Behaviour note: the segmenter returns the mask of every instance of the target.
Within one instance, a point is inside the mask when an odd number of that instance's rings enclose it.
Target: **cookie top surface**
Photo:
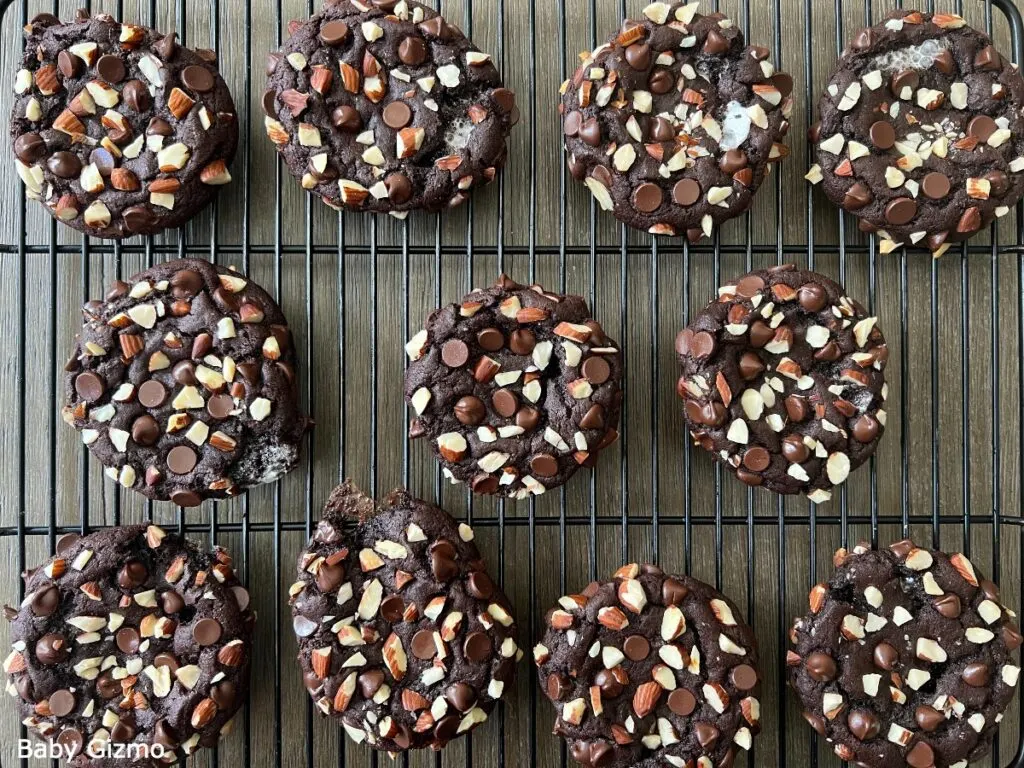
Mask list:
[[[721,223],[746,211],[773,163],[789,154],[782,140],[787,133],[792,105],[792,77],[773,68],[766,48],[746,46],[741,31],[721,14],[702,16],[695,11],[699,3],[655,2],[645,8],[641,19],[625,21],[620,31],[588,56],[564,86],[561,109],[570,170],[576,179],[585,182],[600,206],[630,226],[661,235],[685,235],[694,243]]]
[[[236,150],[239,129],[233,99],[218,72],[213,51],[192,51],[177,44],[174,33],[166,36],[143,27],[119,23],[105,13],[64,25],[49,14],[41,14],[28,27],[24,59],[14,78],[15,97],[10,130],[17,168],[30,197],[41,200],[57,219],[91,236],[112,239],[154,233],[183,224],[208,203],[218,187],[232,181],[228,169]]]
[[[582,594],[565,596],[546,616],[547,633],[533,651],[541,686],[557,709],[555,732],[567,740],[572,757],[582,765],[597,768],[652,768],[669,765],[729,768],[750,745],[760,727],[759,678],[756,640],[734,604],[708,585],[688,577],[666,575],[659,567],[631,565],[623,566],[610,581],[591,583]]]
[[[503,275],[492,288],[472,291],[461,302],[433,311],[424,328],[405,346],[411,362],[405,377],[405,396],[417,415],[410,426],[410,438],[427,437],[450,481],[468,483],[474,492],[524,499],[564,484],[580,466],[593,466],[598,453],[617,439],[621,400],[622,357],[617,345],[593,319],[583,297],[549,293],[539,286],[522,286]]]
[[[810,130],[818,161],[807,178],[820,184],[830,200],[861,219],[861,228],[879,234],[884,253],[903,245],[918,245],[942,253],[950,242],[966,239],[1004,214],[1024,195],[1024,78],[993,46],[989,37],[967,26],[960,16],[900,10],[883,23],[861,31],[846,49],[820,103],[820,123]]]
[[[62,746],[73,765],[94,768],[161,764],[139,748],[140,762],[102,756],[104,743],[160,746],[169,754],[185,755],[215,744],[247,697],[249,684],[250,640],[255,617],[249,607],[249,595],[235,577],[230,556],[219,547],[207,554],[188,541],[151,524],[107,529],[82,537],[69,533],[58,542],[56,555],[26,575],[26,595],[19,609],[7,608],[13,649],[4,664],[9,689],[30,732]]]
[[[311,542],[298,560],[298,580],[291,589],[293,619],[306,686],[320,711],[339,720],[354,741],[392,752],[428,747],[439,748],[485,721],[513,679],[520,652],[515,641],[516,629],[508,600],[489,577],[468,525],[458,523],[444,511],[398,489],[376,504],[348,482],[334,490]]]
[[[843,288],[827,277],[788,265],[753,272],[719,289],[719,295],[675,339],[682,372],[676,391],[685,404],[684,413],[695,441],[718,458],[745,483],[783,494],[805,493],[815,503],[830,500],[832,487],[841,483],[874,453],[886,422],[884,370],[889,352],[875,317],[869,317],[862,306],[846,296]]]
[[[197,506],[203,499],[233,496],[254,485],[273,481],[294,467],[308,420],[298,411],[295,380],[295,352],[287,322],[274,301],[264,290],[234,271],[198,259],[166,262],[113,285],[104,302],[92,301],[83,306],[85,322],[66,370],[64,420],[81,432],[82,440],[103,463],[110,478],[155,500],[170,500],[182,506]]]
[[[1003,713],[1014,694],[1020,670],[1011,655],[1021,644],[1021,634],[1012,621],[1013,613],[1001,605],[997,586],[982,577],[966,557],[919,548],[905,540],[887,550],[872,551],[865,545],[837,552],[835,574],[810,592],[810,613],[796,622],[790,636],[795,648],[789,653],[790,677],[810,724],[831,742],[840,758],[868,768],[908,765],[914,768],[961,768],[988,753]]]
[[[496,65],[456,28],[431,9],[410,0],[340,0],[298,26],[282,49],[268,58],[268,84],[263,100],[267,133],[302,186],[339,210],[360,210],[393,214],[403,219],[409,210],[439,211],[464,203],[473,189],[493,181],[506,159],[506,137],[519,116],[513,91],[503,87]]]

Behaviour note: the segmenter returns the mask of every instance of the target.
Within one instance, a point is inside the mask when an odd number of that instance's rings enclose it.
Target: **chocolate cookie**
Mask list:
[[[410,210],[439,211],[465,203],[472,189],[492,181],[506,160],[506,136],[519,117],[514,92],[504,87],[492,59],[433,10],[411,0],[341,0],[328,5],[306,23],[298,23],[284,47],[267,60],[268,86],[263,98],[266,132],[301,185],[338,210],[363,210],[405,217]]]
[[[217,69],[214,51],[192,51],[177,44],[175,34],[165,35],[143,27],[120,23],[104,13],[91,18],[83,10],[75,23],[63,24],[51,14],[40,14],[29,24],[22,67],[15,75],[11,132],[17,169],[30,197],[41,201],[58,220],[91,236],[113,239],[154,233],[186,223],[208,203],[218,187],[232,181],[228,168],[236,152],[238,126],[233,100]]]
[[[770,64],[768,49],[745,45],[742,32],[720,13],[703,16],[696,12],[698,3],[656,2],[645,7],[642,20],[625,20],[620,31],[588,56],[562,88],[563,126],[571,174],[587,185],[600,206],[630,226],[659,235],[686,235],[692,243],[710,235],[717,225],[748,210],[771,165],[788,155],[788,148],[781,143],[789,128],[793,80]]]
[[[567,740],[573,759],[585,766],[596,768],[657,768],[664,766],[732,767],[760,730],[759,675],[757,668],[757,644],[751,629],[743,623],[734,604],[711,587],[689,577],[669,576],[656,566],[630,564],[618,570],[611,581],[591,583],[582,594],[564,596],[546,616],[547,631],[542,642],[533,649],[541,686],[558,711],[554,731]]]
[[[916,547],[911,541],[902,541],[880,552],[863,545],[835,553],[836,571],[828,583],[815,586],[810,593],[810,613],[796,622],[790,636],[796,650],[788,654],[791,681],[800,698],[808,722],[833,745],[837,756],[859,768],[888,768],[905,765],[915,768],[963,768],[988,753],[1003,713],[1013,697],[1020,671],[1010,656],[1023,642],[1010,610],[1001,605],[997,586],[981,577],[963,553],[949,555]]]
[[[860,31],[844,53],[820,103],[820,122],[809,132],[819,160],[806,178],[822,187],[832,201],[860,219],[861,230],[878,233],[883,254],[905,245],[925,245],[939,256],[954,242],[968,238],[1011,210],[1024,193],[1024,81],[1014,65],[994,48],[989,37],[967,26],[960,16],[900,10],[883,23]]]
[[[824,276],[788,265],[753,272],[719,289],[719,295],[675,339],[682,371],[676,390],[685,403],[685,416],[695,442],[710,452],[748,485],[761,486],[781,494],[805,493],[814,503],[830,500],[832,487],[841,483],[874,453],[886,422],[884,371],[889,352],[875,317],[869,317],[862,306],[845,295],[843,287]]]
[[[410,427],[410,438],[427,437],[452,483],[465,482],[478,494],[500,494],[520,500],[564,484],[580,466],[594,466],[598,453],[616,440],[621,403],[622,358],[617,346],[592,318],[584,298],[547,293],[540,285],[522,286],[503,275],[492,288],[470,292],[460,303],[437,309],[405,347],[411,362],[405,377],[405,397],[417,414]]]
[[[521,653],[515,641],[516,630],[509,601],[489,577],[468,525],[458,523],[445,512],[398,489],[376,504],[348,482],[334,490],[311,542],[298,560],[298,580],[290,589],[294,625],[306,687],[321,712],[340,721],[351,739],[391,753],[428,747],[436,749],[485,722],[513,679]]]
[[[230,730],[232,718],[245,701],[249,688],[250,642],[255,615],[249,608],[249,595],[235,577],[230,556],[218,547],[207,555],[189,541],[151,524],[107,529],[82,537],[71,533],[58,540],[56,556],[25,575],[26,595],[19,608],[6,608],[13,649],[4,664],[10,692],[29,731],[52,744],[59,745],[70,764],[95,768],[166,765],[161,755],[184,757],[203,747],[211,747]],[[131,745],[139,761],[115,757],[122,745]]]
[[[104,301],[90,301],[83,306],[85,324],[66,368],[64,420],[81,432],[82,440],[103,463],[110,478],[155,500],[170,500],[182,506],[198,506],[204,499],[231,497],[254,485],[272,482],[295,466],[308,421],[298,410],[295,380],[295,353],[287,322],[274,301],[265,291],[236,272],[198,259],[166,262],[112,286]]]

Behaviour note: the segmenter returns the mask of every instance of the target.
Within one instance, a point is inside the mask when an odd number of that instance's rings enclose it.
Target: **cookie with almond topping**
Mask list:
[[[833,487],[840,484],[875,452],[886,422],[884,372],[889,352],[876,318],[869,315],[860,304],[846,296],[843,287],[823,275],[786,265],[753,272],[719,289],[718,296],[675,338],[681,369],[676,391],[684,403],[684,415],[695,443],[709,451],[744,483],[783,494],[805,493],[814,503],[830,500]]]
[[[492,182],[506,161],[506,137],[519,118],[514,92],[504,87],[495,62],[434,10],[412,0],[342,0],[328,4],[308,21],[296,23],[288,41],[267,59],[268,85],[263,97],[266,133],[303,187],[336,209],[388,213],[404,219],[410,210],[442,211],[464,203],[474,189]]]
[[[522,655],[515,641],[516,629],[509,601],[491,578],[474,542],[473,528],[403,490],[393,491],[377,504],[348,481],[334,490],[313,536],[298,562],[298,579],[289,590],[304,682],[319,712],[340,722],[353,741],[393,753],[429,747],[438,749],[486,721],[515,679],[515,667]]]
[[[859,31],[847,48],[819,103],[820,121],[809,132],[817,153],[817,163],[806,178],[820,186],[833,202],[860,219],[860,229],[877,234],[883,254],[904,246],[926,247],[939,256],[953,244],[970,237],[1010,211],[1024,193],[1024,80],[1014,64],[997,50],[988,36],[970,27],[957,15],[898,10],[878,25]]]
[[[766,48],[746,45],[741,31],[722,14],[697,14],[698,2],[653,2],[644,9],[642,18],[624,21],[620,31],[587,57],[562,87],[561,114],[570,173],[589,188],[599,206],[629,226],[658,235],[686,236],[692,243],[709,236],[723,222],[747,211],[774,163],[789,155],[783,140],[790,127],[793,79],[773,66]]]
[[[541,688],[556,707],[555,733],[566,739],[572,758],[587,768],[657,768],[668,765],[716,768],[737,765],[760,729],[758,652],[756,639],[733,603],[710,586],[689,577],[668,575],[656,566],[631,564],[619,569],[609,581],[591,583],[581,594],[563,596],[545,616],[546,634],[533,651]]]
[[[152,234],[184,224],[206,206],[220,187],[232,181],[228,167],[236,154],[238,123],[232,97],[219,73],[214,51],[193,51],[178,44],[174,34],[165,35],[140,26],[117,22],[107,14],[89,15],[81,10],[76,21],[64,24],[51,14],[38,14],[26,28],[25,56],[14,80],[14,100],[10,130],[17,170],[30,198],[41,201],[56,219],[90,236],[113,239]]]
[[[208,554],[186,539],[151,524],[104,529],[86,536],[70,533],[58,539],[55,556],[25,575],[25,596],[19,608],[6,608],[13,649],[4,662],[9,691],[30,733],[60,748],[67,764],[96,768],[163,765],[213,745],[230,731],[233,718],[248,697],[252,631],[255,620],[248,593],[235,576],[230,555],[218,546]],[[138,760],[117,757],[117,749],[129,749]]]
[[[287,322],[274,300],[261,288],[233,270],[195,259],[166,262],[112,285],[104,301],[88,301],[83,308],[85,322],[65,371],[64,420],[76,429],[114,482],[152,498],[192,508],[206,499],[228,498],[258,484],[273,482],[295,466],[309,421],[298,408],[295,349]]]
[[[416,415],[410,426],[410,438],[427,438],[441,463],[446,477],[453,483],[467,483],[475,493],[525,499],[564,484],[582,466],[593,467],[599,452],[615,442],[621,408],[622,357],[618,346],[592,317],[583,297],[550,293],[538,285],[523,286],[502,275],[493,287],[468,293],[459,304],[451,304],[432,312],[425,326],[405,346],[411,362],[405,375],[405,396]]]
[[[1021,667],[1013,656],[1023,641],[1012,611],[1001,603],[998,587],[981,575],[966,556],[925,549],[906,539],[877,552],[865,544],[836,552],[834,575],[810,591],[810,613],[796,621],[789,636],[794,647],[787,655],[791,683],[799,697],[807,722],[832,745],[840,759],[865,768],[962,768],[988,754],[1004,712],[1015,694]]]

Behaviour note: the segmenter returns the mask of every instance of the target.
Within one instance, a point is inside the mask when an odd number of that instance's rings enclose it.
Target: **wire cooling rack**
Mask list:
[[[252,695],[234,733],[192,765],[375,767],[390,761],[342,740],[338,729],[314,717],[297,669],[286,594],[296,556],[333,484],[347,475],[378,495],[401,483],[475,525],[478,543],[518,611],[521,646],[529,649],[542,629],[542,612],[560,596],[628,561],[654,561],[714,583],[743,606],[761,641],[764,729],[748,759],[751,766],[831,766],[839,762],[804,723],[785,685],[785,635],[792,618],[805,610],[807,588],[828,576],[832,549],[865,540],[883,545],[907,535],[949,550],[961,550],[1001,583],[1006,603],[1020,606],[1022,587],[1021,465],[1024,406],[1024,257],[1019,210],[987,234],[934,262],[924,252],[885,255],[801,179],[811,159],[803,137],[819,94],[845,39],[895,6],[874,0],[707,0],[702,10],[723,10],[758,44],[767,45],[798,84],[790,157],[759,193],[753,210],[698,247],[627,231],[603,214],[566,174],[557,109],[557,85],[576,68],[576,52],[591,49],[646,3],[638,0],[433,0],[432,4],[489,51],[518,95],[524,119],[511,138],[509,165],[497,185],[477,193],[469,205],[441,217],[411,216],[407,222],[336,214],[304,194],[280,166],[260,124],[264,55],[286,37],[288,21],[314,12],[312,0],[95,0],[89,10],[171,31],[191,46],[214,48],[237,103],[243,132],[233,183],[205,213],[180,232],[116,244],[80,238],[25,201],[8,152],[0,153],[4,189],[0,211],[0,446],[0,567],[4,602],[20,599],[18,573],[47,556],[61,533],[150,519],[231,548],[259,615]],[[79,323],[78,306],[113,281],[154,263],[184,255],[237,266],[277,296],[292,324],[301,350],[303,403],[316,419],[302,466],[277,485],[188,513],[114,489],[59,417],[62,366]],[[688,444],[675,397],[674,334],[723,281],[753,268],[792,261],[841,279],[879,318],[891,344],[889,426],[876,457],[826,506],[744,488]],[[502,273],[586,296],[606,329],[623,343],[628,375],[622,441],[604,453],[594,474],[525,504],[473,498],[443,482],[429,451],[404,439],[409,420],[402,399],[403,345],[431,309]],[[518,684],[488,724],[443,752],[401,758],[402,766],[566,766],[570,762],[560,741],[549,734],[554,714],[525,663]],[[1024,24],[1011,0],[921,2],[927,10],[961,12],[1017,61],[1024,59]],[[0,72],[14,72],[24,22],[43,10],[71,19],[80,1],[0,0]],[[1024,768],[1020,706],[1008,713],[990,765]],[[37,765],[18,758],[14,738],[23,734],[13,706],[0,705],[0,765]],[[0,113],[11,107],[7,88],[0,90]]]

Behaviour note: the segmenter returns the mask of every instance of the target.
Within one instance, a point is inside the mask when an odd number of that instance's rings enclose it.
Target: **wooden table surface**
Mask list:
[[[0,278],[0,574],[0,601],[19,601],[18,573],[50,553],[50,526],[94,526],[154,519],[233,550],[259,615],[250,706],[216,756],[223,766],[384,765],[389,760],[342,741],[339,729],[312,717],[297,665],[285,590],[293,579],[294,559],[332,486],[347,475],[378,494],[404,483],[416,493],[478,523],[477,540],[518,611],[521,646],[532,647],[549,604],[626,561],[652,561],[718,584],[742,606],[761,638],[764,721],[750,765],[790,766],[839,764],[827,745],[816,745],[783,681],[784,631],[805,608],[808,586],[827,577],[835,547],[875,536],[883,545],[901,537],[904,512],[917,539],[967,551],[981,570],[998,574],[1010,605],[1019,605],[1021,588],[1021,256],[1014,217],[1003,220],[994,239],[987,235],[935,262],[925,253],[882,255],[803,178],[809,163],[805,135],[809,115],[837,56],[837,43],[894,5],[870,0],[728,0],[716,5],[747,30],[750,42],[768,45],[797,82],[790,157],[761,191],[751,212],[722,229],[719,248],[623,231],[565,172],[556,92],[577,58],[643,7],[643,0],[441,0],[441,10],[498,61],[523,110],[501,182],[477,194],[471,205],[439,218],[414,214],[405,225],[388,217],[340,216],[305,195],[281,167],[262,127],[263,60],[293,18],[305,18],[313,8],[306,0],[102,0],[91,7],[179,34],[188,45],[215,48],[239,108],[244,138],[231,187],[183,232],[114,247],[53,225],[39,205],[24,206],[10,153],[1,151]],[[276,486],[257,489],[244,498],[187,512],[116,491],[59,416],[60,372],[80,320],[77,308],[116,278],[181,253],[239,266],[278,297],[303,352],[302,389],[317,423],[300,467]],[[871,466],[854,474],[843,495],[822,506],[751,491],[716,470],[707,455],[689,450],[675,393],[674,334],[723,280],[780,260],[806,264],[841,280],[877,314],[890,342],[888,432]],[[434,306],[494,280],[499,271],[589,297],[596,316],[623,345],[628,371],[623,440],[603,455],[596,470],[528,505],[469,499],[464,488],[443,484],[428,448],[405,441],[408,417],[402,398],[403,344]],[[562,766],[566,759],[559,740],[550,735],[554,715],[526,661],[505,705],[485,726],[441,754],[410,757],[410,766]],[[24,14],[55,10],[53,0],[16,1],[0,21],[0,72],[14,72]],[[977,27],[991,19],[999,47],[1010,54],[1008,25],[998,9],[966,0],[965,16]],[[0,705],[0,765],[15,765],[18,721],[10,702]],[[1020,711],[1016,703],[1004,722],[997,766],[1009,766],[1018,743]],[[79,3],[60,0],[57,11],[70,19]],[[3,88],[0,114],[10,109],[10,88]],[[193,764],[215,765],[215,755],[204,753]]]

